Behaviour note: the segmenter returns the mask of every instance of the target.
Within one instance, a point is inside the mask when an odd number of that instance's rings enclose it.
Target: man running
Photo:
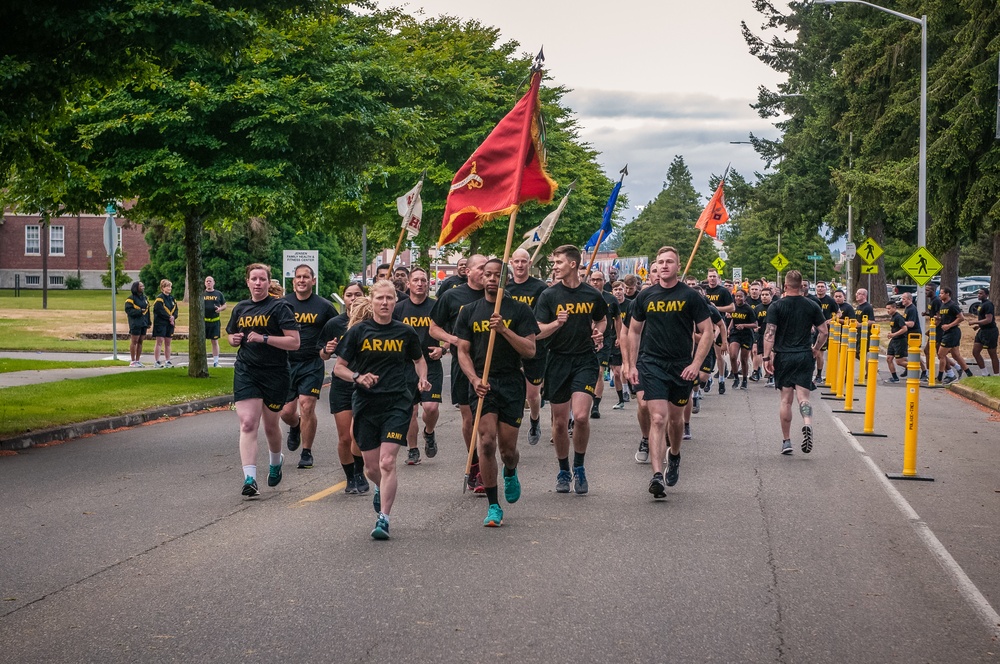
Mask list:
[[[895,303],[890,300],[886,305],[887,313],[890,319],[890,328],[887,335],[888,343],[886,354],[886,361],[890,372],[889,383],[896,383],[900,380],[896,370],[897,366],[902,368],[904,378],[906,374],[908,359],[908,334],[910,329],[904,316],[898,312]]]
[[[641,383],[643,390],[642,399],[646,402],[650,415],[649,452],[654,473],[647,490],[656,498],[665,497],[665,487],[675,485],[679,478],[680,450],[684,426],[684,412],[704,361],[712,346],[710,313],[705,300],[692,289],[678,281],[679,257],[674,247],[662,247],[657,254],[658,282],[641,292],[632,306],[632,322],[629,328],[629,347],[639,351],[633,356],[630,352],[627,370],[630,380]],[[663,461],[667,438],[670,443],[665,477]],[[695,329],[700,336],[696,347],[692,344]],[[647,321],[650,327],[649,334],[642,335]]]
[[[629,390],[622,372],[623,360],[622,349],[625,343],[625,336],[628,332],[624,327],[624,321],[631,303],[624,298],[624,283],[616,280],[612,285],[612,293],[617,303],[619,312],[617,326],[618,333],[616,338],[615,347],[612,351],[609,363],[618,397],[618,401],[612,409],[622,410],[629,399]]]
[[[975,320],[969,322],[976,331],[973,348],[973,356],[983,376],[1000,375],[1000,360],[997,353],[998,339],[998,329],[995,318],[995,306],[989,299],[989,290],[982,286],[977,293],[979,307],[975,309]],[[984,348],[988,351],[991,361],[991,367],[987,369],[982,353]]]
[[[468,281],[468,267],[469,259],[463,257],[458,259],[454,274],[449,276],[440,282],[435,296],[440,299],[444,292],[453,288],[466,284]]]
[[[724,317],[728,328],[729,316],[735,308],[735,301],[732,293],[722,284],[717,270],[710,268],[707,273],[708,286],[705,291],[707,301],[714,305]],[[715,346],[716,363],[718,374],[718,387],[720,395],[724,395],[726,390],[725,380],[727,376],[725,359],[729,349],[717,340]],[[706,386],[706,391],[710,389],[711,380]]]
[[[760,305],[755,308],[755,314],[758,325],[756,332],[756,355],[754,359],[754,368],[759,380],[763,362],[763,339],[766,326],[766,318],[768,309],[772,302],[772,296],[773,290],[769,287],[762,287],[760,291]],[[765,370],[766,378],[765,386],[773,386],[773,375],[769,372]]]
[[[526,392],[529,409],[529,422],[528,439],[529,445],[537,445],[541,436],[540,423],[541,389],[544,373],[547,345],[544,341],[536,340],[536,352],[532,358],[521,358],[526,384]],[[534,310],[538,298],[548,286],[541,280],[530,276],[530,254],[523,248],[514,251],[511,257],[512,279],[505,289],[505,294]]]
[[[780,420],[783,437],[781,453],[789,456],[792,452],[790,433],[793,397],[797,399],[803,420],[801,449],[805,453],[810,453],[813,445],[812,410],[810,395],[816,359],[821,353],[820,349],[826,342],[829,332],[826,319],[818,304],[802,295],[802,277],[800,272],[792,270],[785,275],[784,296],[770,305],[767,312],[764,346],[764,368],[774,374],[775,387],[781,391]],[[816,340],[810,345],[814,327],[817,332]]]
[[[746,301],[746,296],[742,290],[737,290],[734,296],[734,310],[730,315],[729,338],[729,351],[733,377],[733,389],[748,389],[748,384],[750,351],[754,343],[753,333],[758,324],[754,310]],[[742,376],[742,383],[740,379],[740,372]]]
[[[422,435],[426,456],[431,459],[437,455],[435,428],[440,415],[439,406],[442,400],[443,380],[443,368],[441,360],[443,352],[439,342],[430,336],[431,314],[435,301],[428,298],[429,280],[427,272],[422,267],[414,267],[409,273],[407,285],[409,294],[407,298],[396,303],[393,313],[393,319],[413,328],[417,333],[427,367],[427,379],[431,386],[431,390],[415,392],[415,396],[411,420],[407,436],[408,452],[407,465],[415,465],[421,462],[417,438],[418,418],[418,410],[423,409],[423,428]]]
[[[215,289],[215,277],[209,276],[205,278],[203,299],[204,309],[205,339],[211,341],[214,369],[219,367],[220,350],[219,341],[221,334],[221,313],[228,307],[223,293]]]
[[[289,427],[286,443],[290,452],[302,447],[298,468],[305,469],[314,467],[312,449],[317,428],[316,405],[322,388],[325,375],[325,364],[319,354],[321,333],[327,322],[338,315],[331,303],[313,292],[316,284],[315,274],[311,266],[302,264],[295,268],[293,280],[293,292],[288,294],[284,298],[292,308],[296,321],[299,325],[300,343],[298,349],[288,352],[290,385],[280,417]]]
[[[495,258],[486,262],[484,269],[485,297],[463,308],[455,325],[455,335],[458,339],[458,356],[461,369],[469,380],[473,396],[483,401],[478,433],[477,447],[482,481],[489,502],[484,527],[500,527],[504,520],[498,497],[496,453],[498,448],[503,466],[504,494],[507,504],[516,503],[522,493],[517,473],[519,457],[517,443],[526,391],[526,384],[521,365],[523,358],[531,358],[535,353],[534,337],[540,331],[533,312],[529,306],[511,298],[502,299],[499,314],[494,313],[503,265],[501,260]],[[491,329],[496,331],[488,381],[482,381],[487,359]]]
[[[930,328],[930,321],[935,321],[935,325],[937,325],[938,316],[942,305],[941,299],[937,296],[935,283],[929,281],[925,286],[926,309],[922,316],[928,317],[928,332]],[[938,363],[937,358],[930,357],[930,338],[929,334],[924,346],[924,354],[928,369],[935,367]],[[937,342],[940,346],[940,327],[938,327],[937,332],[938,337]],[[922,375],[920,380],[924,380],[926,377]]]
[[[541,330],[538,338],[550,338],[544,381],[544,397],[551,403],[553,419],[553,440],[560,471],[557,476],[556,493],[570,492],[570,479],[574,479],[574,489],[577,494],[587,494],[589,486],[584,465],[590,431],[590,414],[599,373],[599,365],[595,349],[600,347],[607,321],[606,304],[602,294],[589,285],[580,281],[578,270],[582,258],[579,249],[572,245],[562,245],[553,251],[553,275],[557,281],[540,295],[535,309]],[[571,410],[575,421],[573,440],[574,452],[572,477],[569,462],[569,418]]]
[[[605,289],[606,280],[604,274],[598,270],[589,275],[589,284],[600,292],[604,298],[608,312],[606,325],[601,349],[598,353],[600,368],[593,406],[591,412],[591,419],[601,419],[599,408],[602,399],[605,385],[604,372],[610,370],[611,357],[616,348],[621,326],[618,302],[611,292]]]
[[[939,378],[946,385],[957,380],[949,366],[948,357],[951,356],[958,363],[960,370],[972,377],[972,373],[966,364],[960,350],[961,332],[960,325],[965,320],[960,308],[952,298],[952,290],[948,287],[941,287],[940,292],[941,307],[939,313],[939,329],[941,333],[938,351],[939,361]]]

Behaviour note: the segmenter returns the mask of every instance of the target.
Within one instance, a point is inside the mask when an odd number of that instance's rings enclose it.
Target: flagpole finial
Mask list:
[[[621,169],[620,174],[627,176],[628,174],[628,164],[626,164],[622,170]]]
[[[531,70],[534,71],[542,71],[542,65],[545,59],[544,54],[544,47],[541,47],[533,62]]]
[[[577,181],[575,178],[568,186],[568,191],[573,191],[575,188]]]

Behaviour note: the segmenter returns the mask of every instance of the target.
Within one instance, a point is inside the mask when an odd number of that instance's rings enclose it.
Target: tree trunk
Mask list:
[[[42,302],[42,308],[47,310],[48,280],[48,269],[49,237],[48,232],[50,221],[50,216],[48,212],[43,212],[41,221],[40,234],[40,247],[42,262],[42,289],[43,293]]]
[[[189,361],[188,376],[194,378],[208,378],[205,342],[205,328],[203,320],[203,302],[204,286],[202,282],[202,251],[203,216],[193,213],[186,216],[184,223],[184,240],[187,280],[184,292],[188,295]]]
[[[887,278],[884,253],[875,263],[878,267],[878,273],[874,275],[859,275],[858,288],[867,288],[869,301],[874,308],[884,308],[888,301],[886,285]],[[883,220],[875,214],[876,218],[869,229],[869,235],[880,246],[885,247],[885,230]]]
[[[959,260],[960,248],[957,243],[945,253],[942,258],[943,268],[941,274],[941,286],[946,286],[951,288],[953,293],[957,293],[957,286],[959,267]]]
[[[990,294],[990,299],[995,305],[1000,302],[1000,229],[993,234],[992,253],[992,266],[990,272],[991,277]]]

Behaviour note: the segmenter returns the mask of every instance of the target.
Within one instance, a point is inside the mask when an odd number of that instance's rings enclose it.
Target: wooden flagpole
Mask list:
[[[598,240],[592,253],[588,267],[588,275],[594,273],[594,262],[600,246],[603,241],[604,237],[604,232],[602,227],[598,237]]]
[[[701,240],[705,233],[705,229],[700,229],[700,232],[690,256],[688,260],[683,273],[680,278],[680,281],[683,282],[689,270],[700,244]],[[724,187],[724,184],[728,176],[728,172],[730,169],[731,163],[727,168],[720,182],[719,186]]]
[[[503,265],[500,277],[500,281],[494,310],[494,314],[499,314],[502,304],[507,277],[508,263],[511,252],[515,229],[515,224],[519,206],[513,210],[510,219],[503,259]],[[474,453],[477,447],[478,430],[483,409],[484,399],[479,397],[471,438],[471,442],[468,452],[463,489],[463,494],[467,490]],[[491,328],[488,343],[486,359],[481,380],[483,384],[487,384],[491,367],[496,336],[496,330]]]
[[[405,226],[401,231],[392,256],[390,263],[390,279],[391,281],[391,276],[394,271],[394,267],[395,261],[399,253],[403,239],[404,235],[406,232]]]

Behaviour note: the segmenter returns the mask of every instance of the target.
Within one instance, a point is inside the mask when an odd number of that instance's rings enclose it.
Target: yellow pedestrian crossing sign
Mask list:
[[[717,272],[721,273],[724,268],[726,264],[721,257],[717,257],[712,264],[715,268]]]
[[[919,247],[914,253],[902,263],[901,267],[921,286],[925,285],[935,275],[944,267],[925,247]]]
[[[863,274],[879,274],[878,265],[862,265],[860,273]]]
[[[857,249],[857,255],[860,256],[864,263],[871,264],[875,262],[883,253],[883,249],[869,236]],[[862,275],[867,272],[862,271]]]
[[[779,252],[771,261],[771,265],[775,267],[776,270],[780,272],[784,270],[789,264],[788,259]]]

